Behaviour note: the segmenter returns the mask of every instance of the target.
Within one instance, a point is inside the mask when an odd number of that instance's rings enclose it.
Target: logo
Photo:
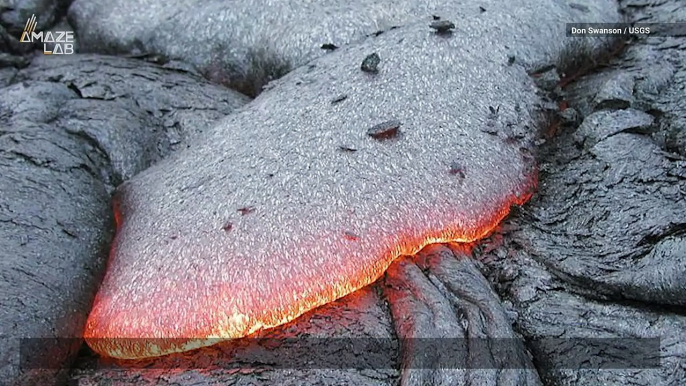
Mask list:
[[[39,42],[43,43],[43,53],[46,55],[57,55],[74,54],[74,35],[73,31],[35,32],[37,24],[35,15],[33,15],[28,19],[20,39],[20,43],[32,43]],[[48,48],[50,44],[51,49]]]

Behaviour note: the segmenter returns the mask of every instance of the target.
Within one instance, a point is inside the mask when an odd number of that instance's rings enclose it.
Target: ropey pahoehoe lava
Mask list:
[[[342,48],[288,74],[242,110],[221,120],[200,142],[149,169],[120,186],[117,193],[118,227],[105,277],[88,320],[85,335],[90,346],[101,355],[130,359],[158,356],[205,346],[220,340],[243,337],[261,329],[281,325],[318,306],[329,303],[375,281],[399,254],[412,254],[430,242],[471,242],[488,234],[508,212],[511,205],[525,202],[536,183],[531,160],[522,154],[518,140],[483,131],[488,124],[497,128],[516,127],[533,131],[536,124],[535,107],[539,98],[524,68],[492,59],[488,45],[505,45],[516,37],[435,36],[424,22],[390,31],[360,44]],[[368,129],[388,120],[400,123],[395,137],[381,140],[367,134]],[[378,74],[361,72],[360,63],[373,51],[381,58]],[[532,47],[532,55],[546,56],[553,47]],[[337,95],[348,95],[343,101],[330,103]]]

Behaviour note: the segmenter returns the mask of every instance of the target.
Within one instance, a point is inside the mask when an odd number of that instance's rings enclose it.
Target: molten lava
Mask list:
[[[253,289],[259,293],[261,283],[229,283],[216,289],[202,301],[193,304],[189,301],[191,292],[202,286],[203,276],[196,276],[195,283],[185,278],[177,278],[165,281],[161,275],[157,288],[150,288],[149,298],[159,300],[154,309],[129,308],[118,313],[109,312],[106,308],[111,301],[107,288],[101,290],[97,297],[86,327],[85,338],[91,348],[104,356],[125,359],[136,359],[161,356],[177,352],[183,352],[215,344],[223,340],[245,337],[259,330],[284,324],[315,308],[334,301],[376,281],[399,255],[413,255],[428,244],[449,242],[468,243],[481,239],[490,233],[509,212],[510,205],[521,205],[530,198],[531,193],[527,193],[502,205],[492,216],[470,232],[463,232],[459,221],[417,237],[406,236],[416,233],[408,223],[404,237],[393,243],[393,236],[380,233],[360,240],[354,239],[345,234],[338,236],[341,242],[336,244],[343,254],[349,253],[348,266],[341,266],[341,272],[358,271],[350,279],[337,282],[316,281],[317,277],[312,277],[310,282],[302,282],[295,286],[300,289],[300,296],[290,301],[272,302],[265,301],[258,307],[250,308],[251,313],[229,312],[242,302],[255,303],[249,294]],[[174,303],[181,303],[187,312],[176,315],[165,314],[164,309],[175,306],[165,302],[165,291],[189,289],[189,299],[174,299]],[[360,251],[378,255],[375,264],[367,269],[359,269],[355,253]],[[368,242],[368,248],[354,250],[346,247],[353,241]],[[262,300],[279,299],[283,293],[270,293],[259,296]],[[126,221],[115,204],[118,229]],[[314,262],[316,257],[309,255],[313,249],[304,247],[301,253]],[[185,320],[185,325],[193,328],[179,328],[178,320]],[[247,299],[236,298],[238,285],[242,289],[237,295],[243,294]],[[110,267],[109,276],[117,275],[117,270]],[[442,211],[441,219],[449,218],[450,214]],[[174,327],[162,331],[159,326]]]

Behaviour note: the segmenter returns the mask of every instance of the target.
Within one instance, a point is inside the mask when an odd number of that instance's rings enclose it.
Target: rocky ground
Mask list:
[[[686,36],[633,38],[625,45],[595,42],[582,48],[553,30],[565,21],[611,21],[620,14],[633,22],[686,21],[686,6],[678,1],[641,0],[583,1],[457,2],[449,7],[438,1],[323,2],[320,8],[294,2],[285,8],[243,2],[229,6],[220,1],[184,2],[181,6],[158,0],[61,1],[11,1],[0,6],[0,265],[0,384],[146,385],[267,384],[540,385],[681,385],[686,377],[686,200]],[[176,171],[167,165],[198,163],[187,154],[203,154],[206,141],[241,122],[264,122],[266,126],[297,119],[298,106],[272,107],[266,101],[326,97],[325,104],[350,118],[373,102],[390,112],[395,101],[367,92],[347,72],[363,47],[383,47],[393,40],[399,53],[410,52],[421,28],[427,29],[434,15],[452,20],[458,27],[445,38],[462,43],[456,54],[464,56],[444,82],[489,88],[465,102],[444,103],[440,97],[461,95],[409,93],[417,119],[432,120],[439,114],[431,106],[456,107],[458,116],[480,128],[465,133],[475,138],[493,137],[516,148],[526,156],[511,160],[514,171],[530,157],[538,161],[538,189],[529,202],[515,209],[490,238],[474,245],[431,245],[416,255],[399,258],[376,283],[259,336],[160,359],[124,363],[98,358],[79,339],[103,274],[115,226],[110,199],[116,188],[154,165]],[[17,39],[31,13],[38,17],[37,30],[72,28],[77,34],[78,56],[44,56]],[[393,77],[389,90],[402,94],[403,77],[427,77],[420,64],[444,59],[410,58],[411,69]],[[517,118],[516,99],[532,114]],[[505,178],[494,172],[489,184],[505,184]],[[394,68],[382,61],[379,76]],[[21,359],[42,369],[20,367]],[[470,47],[478,38],[493,43]],[[328,125],[334,117],[315,116]],[[19,340],[56,337],[73,339]],[[476,147],[491,143],[480,138]],[[491,27],[517,24],[513,29]],[[480,31],[466,26],[488,26]]]

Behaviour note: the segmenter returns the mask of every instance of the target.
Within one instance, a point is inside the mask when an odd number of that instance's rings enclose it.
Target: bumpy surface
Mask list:
[[[586,117],[579,128],[564,128],[540,150],[540,184],[536,194],[523,210],[507,219],[499,236],[487,241],[481,256],[500,296],[516,310],[516,326],[528,342],[542,378],[557,385],[682,385],[686,376],[686,316],[683,311],[686,288],[684,261],[686,217],[686,157],[677,139],[686,130],[686,104],[682,96],[686,83],[686,38],[674,36],[650,36],[638,40],[607,68],[581,79],[567,89],[567,98]],[[621,345],[633,341],[629,348],[646,348],[639,339],[660,337],[660,347],[630,359],[635,362],[658,357],[660,366],[639,367],[608,365],[616,359],[609,347],[603,352],[588,350],[582,339],[615,339],[619,350],[627,350]],[[675,2],[629,0],[621,2],[633,19],[649,22],[666,22],[686,19],[686,4]],[[594,366],[587,368],[566,365],[581,349],[593,354]],[[629,93],[616,93],[608,99],[607,91],[627,82]],[[559,346],[542,344],[537,340],[552,336],[561,339]]]
[[[569,22],[571,17],[579,21],[600,20],[598,13],[616,6],[614,1],[600,1],[550,2],[535,0],[519,0],[513,4],[503,4],[501,0],[465,1],[422,0],[356,0],[343,3],[331,0],[313,2],[300,0],[278,1],[246,1],[202,0],[172,2],[161,0],[76,0],[69,10],[69,19],[77,31],[79,44],[83,52],[158,55],[191,63],[209,78],[252,96],[260,93],[264,85],[313,59],[327,54],[333,45],[339,47],[358,42],[396,26],[406,25],[417,21],[430,19],[431,15],[448,16],[459,27],[463,20],[482,17],[489,18],[500,11],[519,18],[534,10],[549,9],[549,16],[560,16],[559,23]],[[531,28],[529,41],[537,40],[548,34],[545,27],[538,28],[535,20],[526,18],[518,19]],[[471,32],[475,35],[490,34],[494,42],[513,31],[501,26],[487,31],[480,29]],[[558,36],[550,44],[557,44]]]
[[[338,50],[290,73],[238,113],[230,116],[206,135],[203,142],[121,185],[116,199],[120,222],[108,270],[87,325],[86,336],[92,348],[105,355],[124,358],[155,356],[212,344],[219,338],[235,338],[287,322],[305,312],[344,296],[376,280],[399,254],[412,254],[428,243],[449,240],[468,242],[484,237],[507,213],[511,204],[525,202],[535,182],[532,161],[521,148],[539,124],[536,113],[541,101],[526,70],[551,60],[565,48],[563,22],[580,18],[572,7],[531,0],[511,10],[463,18],[453,34],[437,35],[428,26],[430,18]],[[402,122],[397,136],[383,141],[366,135],[369,128],[392,119]],[[359,69],[364,58],[375,51],[381,59],[378,74],[368,74]],[[596,19],[610,21],[616,18],[615,8],[606,4],[603,12],[591,13]],[[488,134],[495,127],[499,132],[520,131],[521,138]],[[508,49],[526,47],[517,52],[518,66],[508,61]],[[446,12],[442,17],[458,20],[458,12]],[[136,341],[98,338],[149,338]],[[332,105],[344,93],[347,98]],[[544,6],[551,12],[537,12]]]
[[[0,384],[48,384],[56,379],[57,370],[65,370],[79,348],[83,329],[102,275],[113,231],[113,218],[110,207],[110,194],[115,186],[179,147],[186,147],[183,142],[204,129],[211,122],[229,113],[247,101],[245,96],[208,83],[198,76],[124,58],[76,55],[72,57],[37,57],[28,68],[12,75],[7,81],[12,84],[0,90]],[[20,359],[32,365],[20,368]],[[21,342],[22,338],[38,340]]]

